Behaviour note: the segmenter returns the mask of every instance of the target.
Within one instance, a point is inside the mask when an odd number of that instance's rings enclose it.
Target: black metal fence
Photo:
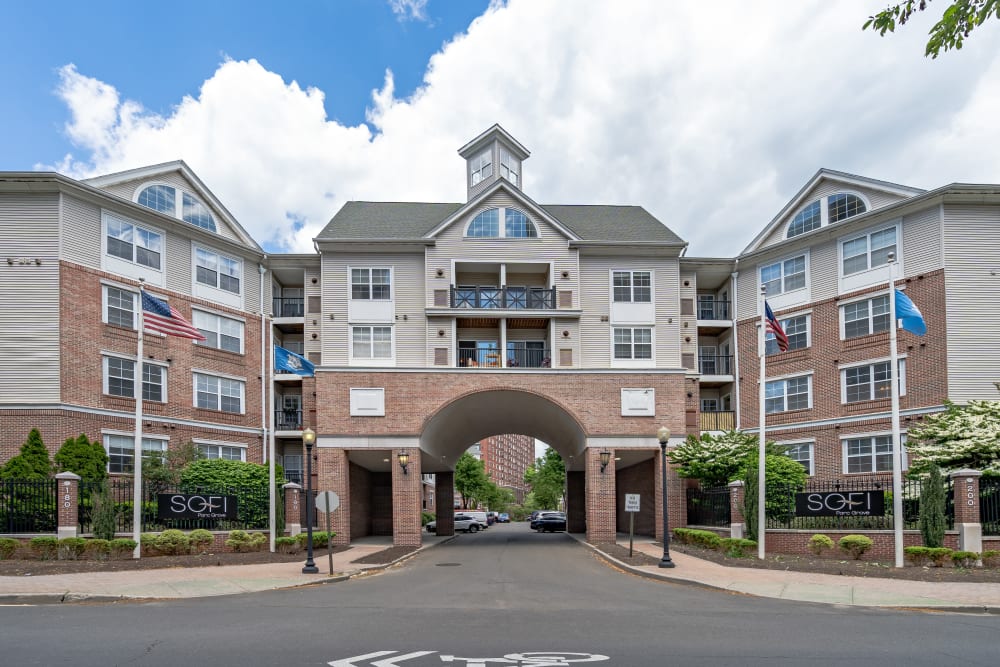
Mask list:
[[[266,485],[241,487],[212,488],[198,487],[167,487],[157,484],[151,484],[144,480],[143,484],[140,532],[157,532],[168,529],[192,530],[200,528],[217,531],[232,530],[263,530],[269,528],[269,493]],[[171,493],[234,496],[237,500],[237,519],[158,519],[158,495]],[[134,517],[134,493],[131,478],[119,477],[110,481],[110,491],[117,510],[116,523],[116,532],[133,533]],[[79,529],[80,534],[91,534],[93,527],[93,494],[100,491],[101,483],[81,482],[78,511]],[[280,507],[283,502],[283,490],[278,486],[275,503]]]
[[[995,536],[1000,535],[1000,478],[980,478],[980,519],[983,535]]]
[[[0,531],[11,534],[24,533],[56,533],[58,524],[57,487],[57,479],[50,479],[38,481],[16,480],[0,480]]]
[[[731,521],[730,502],[730,491],[728,486],[705,490],[688,488],[686,493],[687,517],[688,525],[716,527],[728,527]]]

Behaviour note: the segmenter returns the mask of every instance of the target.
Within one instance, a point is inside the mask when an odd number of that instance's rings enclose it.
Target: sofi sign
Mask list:
[[[200,494],[158,494],[158,519],[224,519],[235,520],[237,516],[237,496]]]
[[[839,516],[843,517],[858,516],[884,516],[884,493],[880,490],[863,490],[863,491],[812,493],[796,493],[796,516]]]

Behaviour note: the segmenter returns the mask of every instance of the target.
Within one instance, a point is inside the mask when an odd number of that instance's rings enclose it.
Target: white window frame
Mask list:
[[[218,459],[247,461],[247,455],[248,445],[245,443],[218,441],[208,440],[195,438],[191,441],[205,457],[209,459]],[[240,458],[236,460],[230,456],[222,456],[223,449],[239,452]],[[212,449],[217,449],[215,457],[208,452]]]
[[[887,357],[858,363],[843,364],[839,368],[841,403],[845,405],[862,403],[871,401],[884,400],[889,397],[875,397],[874,365],[891,363],[891,359]],[[847,396],[847,372],[852,369],[865,368],[869,368],[869,387],[870,393],[869,398],[849,402]],[[901,354],[898,358],[898,370],[899,396],[906,396],[906,356]]]
[[[812,347],[811,340],[812,325],[811,318],[812,310],[804,313],[796,313],[779,318],[779,322],[789,339],[789,351],[808,349]],[[798,347],[791,347],[792,337],[800,334],[796,333],[789,334],[789,322],[800,318],[805,318],[805,345]],[[765,335],[765,348],[768,356],[779,354],[781,350],[777,349],[776,336],[772,333],[766,330]]]
[[[378,366],[391,366],[395,364],[396,354],[396,327],[392,325],[383,323],[360,323],[350,325],[348,329],[348,341],[349,365]],[[371,351],[374,353],[375,344],[374,333],[374,328],[389,329],[390,339],[390,352],[388,357],[364,357],[355,355],[355,343],[354,338],[355,330],[362,329],[369,329]]]
[[[392,266],[351,266],[349,269],[349,299],[353,301],[374,302],[390,302],[394,300],[394,274]],[[388,296],[381,298],[376,298],[372,296],[374,292],[372,278],[372,271],[388,271]],[[357,284],[367,285],[369,293],[369,297],[354,297],[354,271],[368,271],[368,277],[367,282]]]
[[[646,325],[633,326],[623,325],[612,325],[610,329],[610,355],[613,367],[648,367],[655,366],[656,352],[656,332],[654,326]],[[635,358],[635,333],[636,329],[649,331],[650,339],[650,358]],[[616,330],[628,330],[630,334],[630,344],[631,356],[627,357],[616,357],[616,339],[615,334]]]
[[[772,378],[766,382],[765,391],[765,404],[774,397],[767,397],[767,389],[779,383],[783,385],[782,396],[783,407],[781,410],[767,411],[766,414],[779,414],[801,410],[812,409],[814,396],[813,387],[813,375],[810,371],[809,373],[799,373],[780,377]],[[791,380],[796,380],[805,378],[807,382],[807,405],[804,407],[797,407],[790,410],[788,407],[788,382]]]
[[[194,296],[204,298],[237,309],[243,309],[243,300],[247,287],[246,280],[245,261],[239,257],[218,251],[208,246],[192,242],[191,261],[191,271],[192,289]],[[223,259],[235,263],[239,270],[239,292],[234,292],[220,287],[223,273],[222,268]],[[216,268],[214,269],[216,276],[214,285],[198,280],[199,252],[214,256],[216,260]]]
[[[521,161],[514,156],[509,150],[502,146],[500,148],[500,176],[512,183],[516,187],[520,187],[520,182],[519,180]]]
[[[889,330],[874,332],[872,300],[888,296],[888,291],[864,295],[862,298],[854,299],[840,303],[838,308],[839,314],[840,336],[840,340],[857,340],[865,337],[888,332]],[[867,320],[869,325],[868,329],[868,333],[848,338],[846,334],[846,308],[862,302],[868,302],[868,311]],[[889,327],[893,324],[890,320]],[[887,317],[890,310],[886,312]]]
[[[228,414],[245,414],[247,397],[246,388],[246,379],[193,368],[192,373],[193,405],[196,409],[211,410]],[[218,381],[215,394],[216,398],[215,407],[200,406],[198,401],[199,397],[198,381],[200,376]],[[222,381],[233,383],[240,388],[240,407],[239,411],[222,410],[223,387]]]
[[[126,286],[104,281],[101,281],[102,291],[102,323],[114,326],[122,326],[121,324],[115,323],[110,321],[109,314],[111,306],[109,291],[113,289],[121,292],[130,294],[132,298],[131,321],[127,328],[136,331],[140,293]]]
[[[493,240],[503,238],[512,238],[520,241],[533,240],[537,240],[542,237],[541,230],[538,225],[526,211],[515,206],[488,206],[475,213],[463,227],[463,239],[482,240]],[[520,212],[525,216],[526,222],[534,228],[535,236],[526,236],[508,237],[506,233],[506,217],[508,209]],[[497,211],[497,236],[470,236],[469,231],[475,220],[482,214],[492,210]]]
[[[102,444],[108,457],[106,469],[109,474],[128,474],[134,470],[134,446],[135,434],[121,431],[102,430]],[[142,438],[142,450],[146,459],[145,452],[156,452],[165,453],[169,447],[169,436],[152,436],[144,434]],[[112,466],[111,438],[116,439],[116,446],[123,452],[119,456],[131,462],[131,468],[122,461],[121,470],[114,470]]]
[[[808,454],[808,465],[804,465],[809,476],[815,475],[815,440],[803,440],[799,441],[785,441],[777,443],[785,449],[786,455],[792,457],[788,450],[795,449],[801,451],[805,447]],[[807,462],[800,459],[793,458],[797,462],[803,464]]]
[[[134,398],[136,361],[134,356],[102,352],[102,390],[104,395],[120,398]],[[133,364],[131,379],[133,383],[133,391],[131,395],[119,394],[111,394],[110,389],[110,359],[116,359],[129,362]],[[162,391],[160,400],[142,397],[144,401],[164,404],[168,402],[168,364],[147,360],[142,363],[143,373],[143,378],[142,382],[143,390],[147,384],[154,385],[146,382],[144,371],[146,367],[155,367],[161,370],[161,381],[158,385]]]
[[[165,232],[161,229],[137,222],[127,217],[111,211],[102,210],[101,221],[101,266],[104,270],[137,279],[141,278],[152,284],[159,286],[164,284],[165,267],[167,259],[167,241]],[[132,250],[131,259],[126,259],[109,253],[108,246],[109,222],[110,218],[120,224],[131,226],[133,230]],[[159,267],[155,268],[137,262],[135,258],[137,246],[136,230],[141,230],[146,233],[158,236],[160,241],[159,260]]]
[[[172,184],[161,181],[150,181],[141,184],[134,192],[133,201],[137,204],[152,211],[173,217],[194,227],[213,233],[218,233],[219,223],[211,208],[198,196],[193,192],[179,188]],[[139,203],[139,198],[146,189],[153,186],[160,186],[173,190],[174,196],[174,210],[170,212],[152,208]],[[206,209],[211,220],[212,227],[208,228],[186,220],[184,216],[184,206],[183,202],[185,195]]]
[[[469,160],[470,176],[470,185],[475,186],[492,176],[493,172],[492,167],[492,148],[491,146],[473,157]]]
[[[654,283],[654,272],[650,269],[612,269],[610,273],[610,277],[611,299],[612,303],[625,304],[637,304],[648,305],[653,303]],[[622,300],[617,299],[615,291],[615,278],[617,274],[629,274],[629,284],[628,288],[629,292],[628,299]],[[636,286],[635,281],[637,274],[645,274],[648,278],[648,283],[647,287],[649,295],[648,300],[636,300]]]
[[[892,224],[878,226],[865,231],[843,236],[838,239],[837,246],[839,293],[843,294],[886,283],[889,278],[890,267],[887,260],[872,266],[872,236],[892,230],[895,237],[894,250],[899,273],[903,276],[902,237],[901,225],[899,221]],[[845,245],[864,239],[865,245],[864,255],[858,254],[851,257],[865,257],[865,268],[847,273],[845,269]]]
[[[192,323],[204,334],[213,334],[218,342],[214,345],[209,344],[210,337],[206,336],[206,341],[194,341],[197,345],[211,349],[215,349],[236,354],[245,354],[245,320],[214,312],[198,307],[192,307]],[[231,326],[236,325],[239,331],[236,337],[239,343],[238,350],[232,350],[222,347],[221,343],[223,335],[223,325],[227,323]],[[213,329],[202,325],[211,324],[205,318],[212,320]],[[233,339],[234,336],[227,336]]]
[[[781,287],[780,291],[766,293],[766,297],[772,301],[781,296],[801,292],[809,289],[810,285],[809,275],[810,269],[810,256],[808,252],[783,257],[783,258],[764,264],[758,265],[756,273],[757,277],[758,294],[764,282],[762,274],[763,270],[776,266],[780,267],[781,274],[780,279]],[[800,257],[803,261],[803,283],[801,287],[787,288],[784,284],[790,275],[799,275],[798,273],[785,275],[785,264],[800,259]],[[776,306],[771,303],[772,308]]]
[[[815,199],[811,199],[808,203],[798,208],[795,213],[784,226],[783,239],[795,238],[823,228],[833,224],[837,224],[868,212],[872,210],[871,202],[862,192],[853,190],[839,190]],[[852,195],[858,198],[865,205],[865,211],[833,222],[830,221],[829,207],[830,203],[830,198],[837,195]],[[791,227],[798,215],[817,202],[820,209],[820,225],[811,230],[790,236]]]
[[[892,444],[892,433],[884,431],[879,432],[841,435],[840,439],[842,459],[842,473],[846,475],[868,475],[892,472],[892,468],[881,470],[877,470],[877,454],[875,438],[889,438],[890,448]],[[870,440],[871,450],[870,455],[872,470],[849,472],[848,443],[852,440]],[[908,454],[906,447],[906,433],[900,433],[900,443],[902,463],[902,473],[909,469]],[[893,456],[891,460],[894,467],[895,463]],[[861,457],[855,455],[855,459]]]

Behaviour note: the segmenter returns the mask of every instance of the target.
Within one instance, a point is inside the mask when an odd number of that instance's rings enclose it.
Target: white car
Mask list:
[[[481,528],[481,524],[475,517],[464,514],[456,514],[454,517],[454,530],[471,533],[477,533]],[[436,533],[436,521],[431,521],[426,524],[426,530],[432,533]]]

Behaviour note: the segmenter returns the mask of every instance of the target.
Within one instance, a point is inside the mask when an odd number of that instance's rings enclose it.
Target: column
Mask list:
[[[393,530],[393,546],[421,546],[421,509],[422,489],[420,459],[420,449],[408,447],[409,459],[405,472],[399,463],[397,456],[399,449],[391,450]]]
[[[57,504],[58,512],[57,535],[59,539],[70,537],[77,537],[79,518],[78,504],[79,500],[79,485],[81,477],[71,472],[64,472],[56,475],[57,485]]]
[[[435,506],[436,534],[440,536],[454,536],[454,472],[448,472],[440,472],[435,474],[435,488],[436,502]]]
[[[979,480],[982,474],[979,470],[964,469],[950,472],[953,483],[955,515],[955,529],[958,533],[958,550],[982,553],[982,527],[980,521],[980,503]]]
[[[730,492],[729,496],[731,517],[730,522],[730,537],[737,539],[743,539],[746,527],[743,514],[745,486],[743,480],[736,480],[728,484]]]
[[[296,483],[292,482],[286,484],[282,487],[284,491],[284,502],[285,532],[290,536],[295,536],[302,532],[301,519],[302,486]]]
[[[588,447],[585,453],[586,469],[586,501],[587,541],[595,544],[616,542],[617,525],[615,470],[613,458],[603,473],[601,469],[600,458],[600,448]]]

